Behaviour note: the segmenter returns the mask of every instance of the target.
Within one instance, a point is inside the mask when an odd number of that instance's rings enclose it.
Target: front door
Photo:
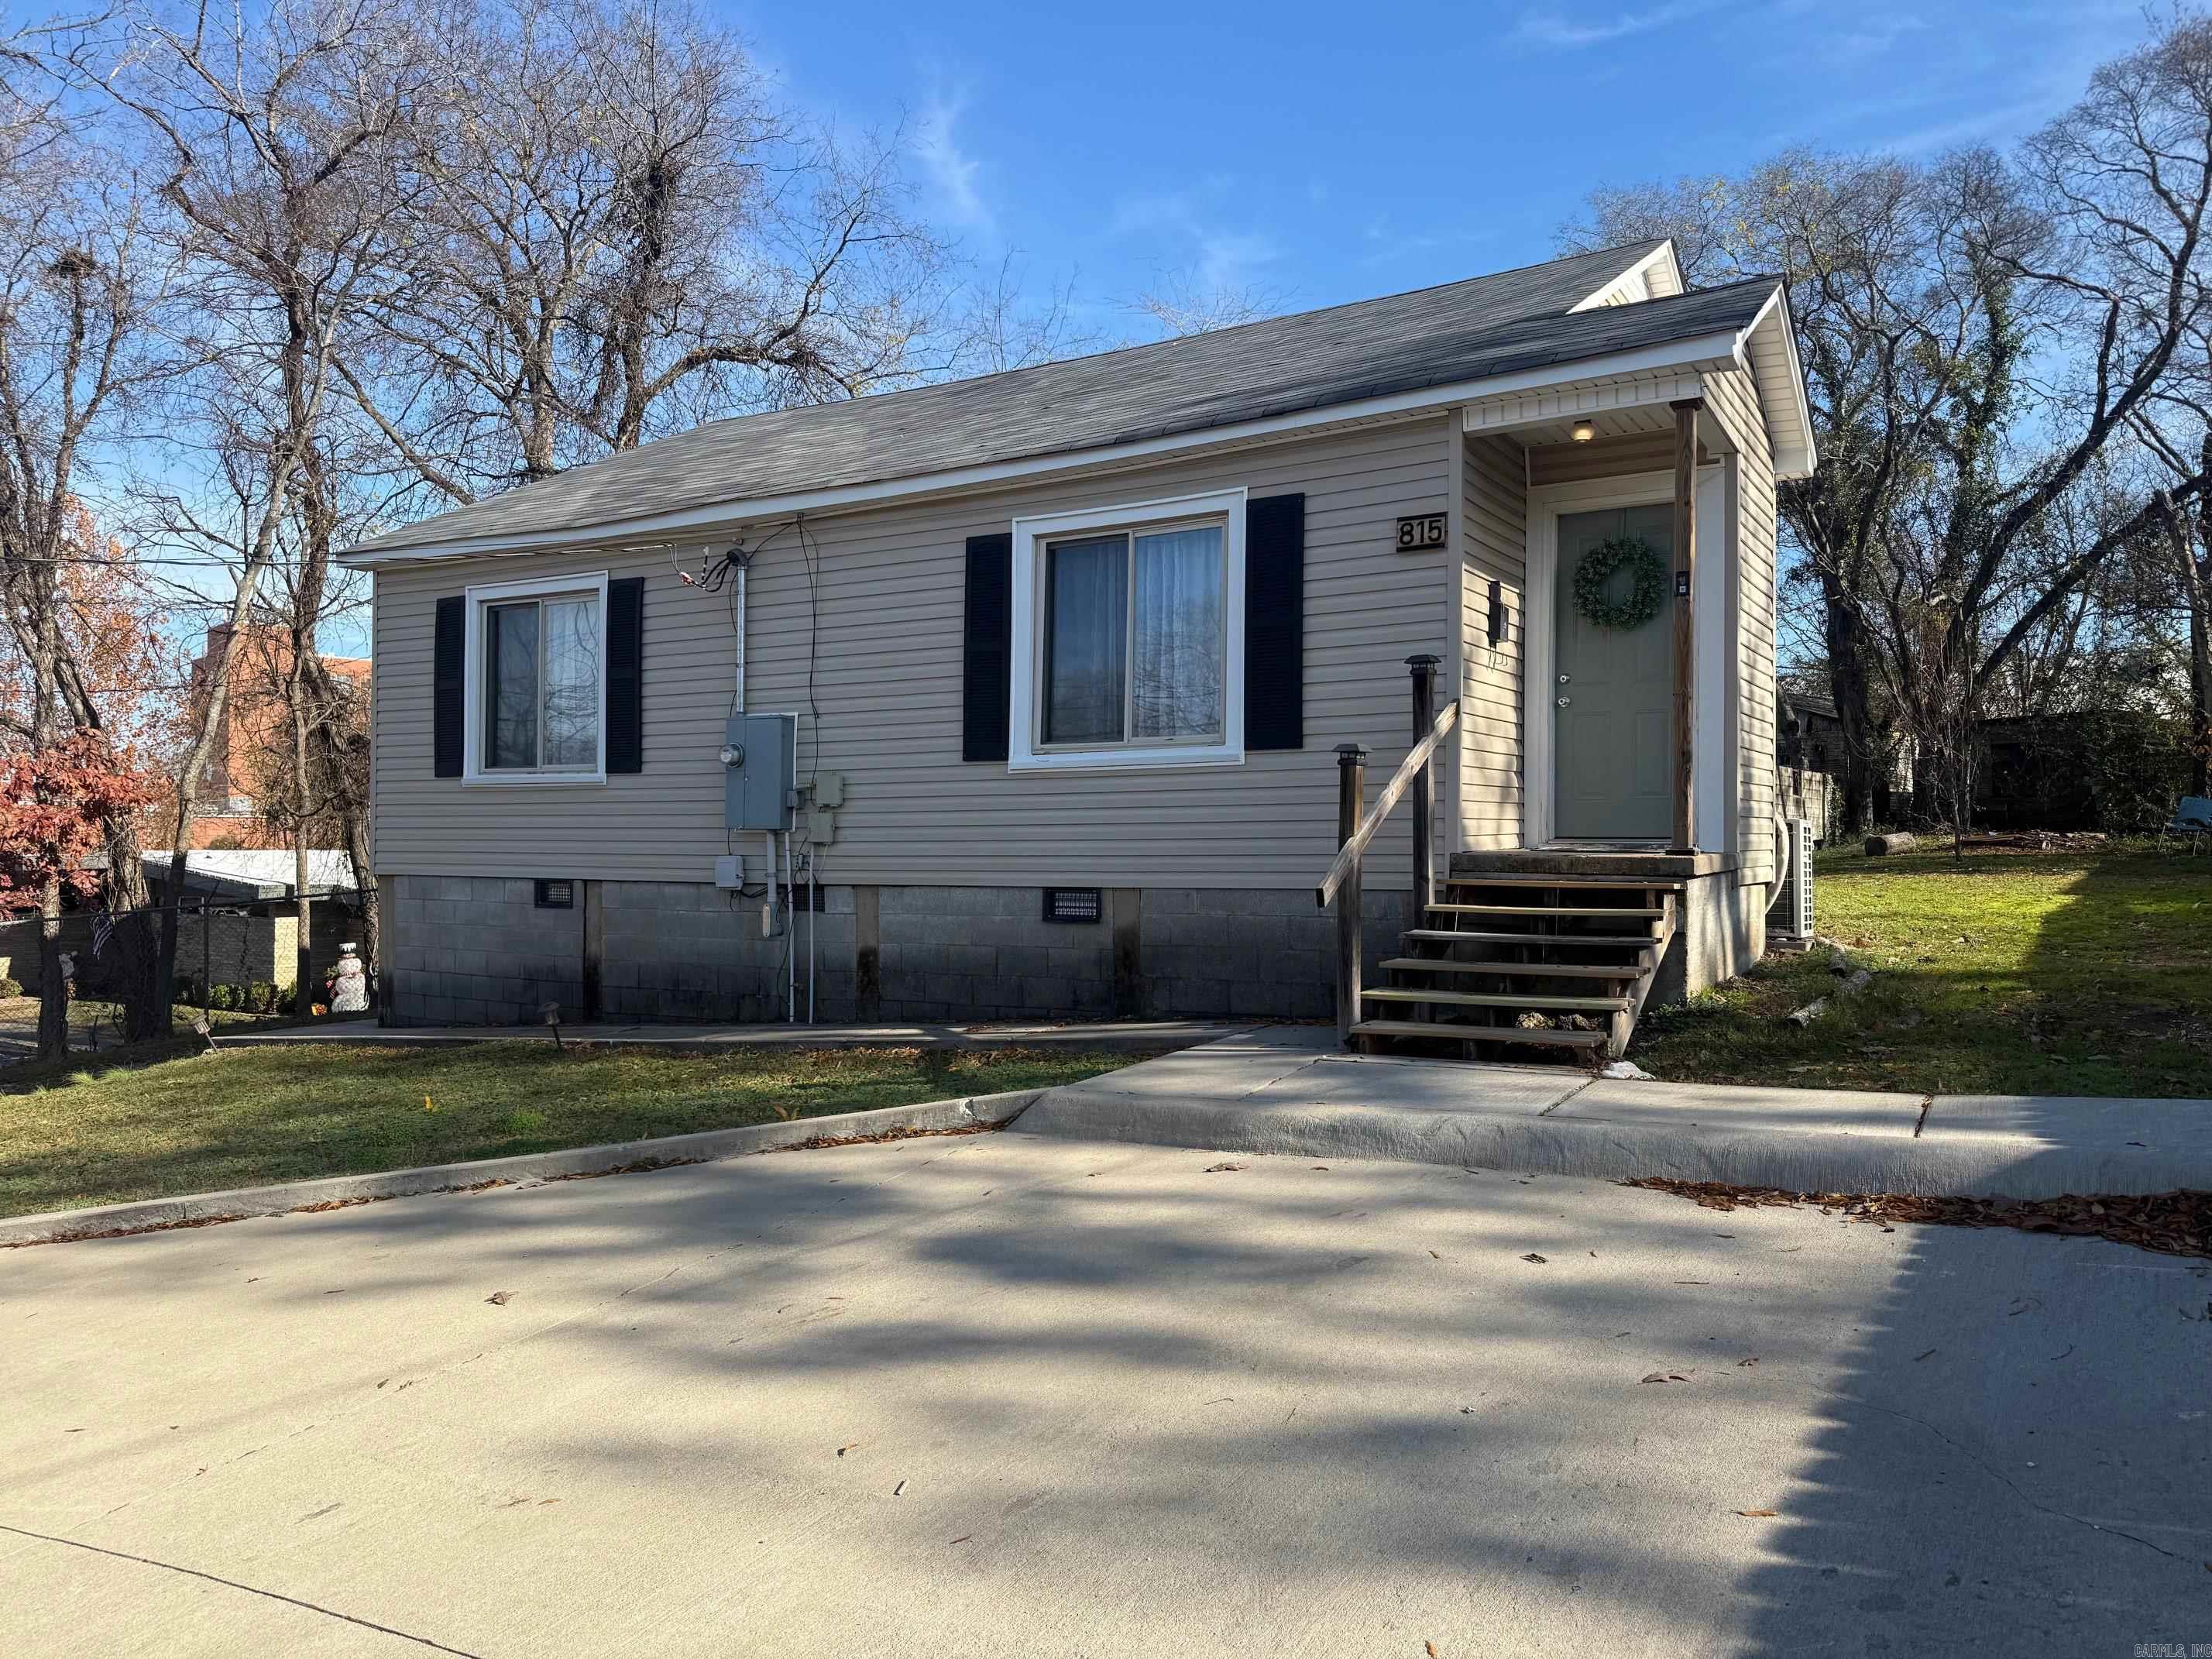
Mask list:
[[[1554,837],[1565,842],[1666,842],[1671,836],[1673,505],[1661,505],[1564,514],[1558,519],[1554,667]],[[1583,617],[1575,602],[1575,574],[1583,556],[1610,538],[1640,538],[1659,555],[1669,572],[1668,596],[1656,616],[1632,629],[1600,626]],[[1608,599],[1624,599],[1632,582],[1629,570],[1617,569],[1608,583]]]

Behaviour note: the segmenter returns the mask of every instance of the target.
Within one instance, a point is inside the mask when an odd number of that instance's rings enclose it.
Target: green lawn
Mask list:
[[[1942,851],[1869,860],[1854,848],[1821,854],[1815,872],[1819,927],[1878,975],[1862,997],[1831,1001],[1826,1015],[1801,1030],[1782,1017],[1834,988],[1826,951],[1779,957],[1684,1007],[1652,1012],[1640,1023],[1631,1055],[1660,1079],[1948,1091],[2212,1097],[2212,860],[2134,846],[2097,854],[1973,854],[1958,862]]]
[[[640,1048],[559,1051],[550,1042],[504,1042],[453,1048],[268,1047],[132,1063],[147,1056],[88,1056],[0,1072],[0,1216],[314,1177],[556,1149],[1058,1084],[1129,1064],[1146,1054],[1042,1049],[758,1049],[690,1053]]]

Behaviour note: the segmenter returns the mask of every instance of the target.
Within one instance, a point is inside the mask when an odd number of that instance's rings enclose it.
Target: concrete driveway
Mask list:
[[[1723,1213],[1598,1182],[1309,1159],[1214,1154],[993,1134],[795,1154],[0,1254],[0,1652],[51,1655],[1382,1656],[1536,1654],[2113,1654],[2212,1639],[2212,1271],[2100,1241],[1856,1225],[1801,1211]]]

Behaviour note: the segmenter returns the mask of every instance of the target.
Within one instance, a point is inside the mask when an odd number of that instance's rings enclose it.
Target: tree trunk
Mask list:
[[[290,693],[293,735],[292,758],[296,816],[295,827],[295,973],[292,1012],[295,1017],[309,1013],[313,1002],[312,929],[313,924],[309,805],[311,794],[307,714],[303,702],[305,688],[295,646]]]
[[[61,896],[58,878],[50,878],[40,886],[40,1006],[38,1030],[38,1058],[56,1059],[67,1053],[69,988],[62,969],[60,939]]]
[[[114,985],[122,1006],[123,1039],[132,1043],[165,1038],[171,1030],[172,988],[156,981],[159,944],[136,824],[128,818],[110,824],[107,842],[109,868],[104,885],[105,901],[116,926],[110,947],[118,955]]]
[[[2190,645],[2189,674],[2190,686],[2189,741],[2191,793],[2199,796],[2212,795],[2212,581],[2188,535],[2178,531],[2173,540],[2177,569],[2188,611]],[[2212,520],[2200,525],[2198,535],[2212,541]]]
[[[1838,616],[1841,606],[1830,606],[1829,636],[1832,690],[1843,735],[1841,823],[1838,832],[1847,837],[1863,836],[1872,826],[1875,812],[1874,802],[1875,732],[1871,714],[1869,681],[1858,653],[1856,625]]]

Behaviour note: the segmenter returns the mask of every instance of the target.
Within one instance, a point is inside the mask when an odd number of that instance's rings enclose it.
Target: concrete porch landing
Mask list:
[[[1326,1030],[1277,1027],[1236,1036],[1049,1091],[1013,1124],[1012,1133],[1322,1158],[1388,1159],[1581,1176],[1657,1176],[1811,1190],[2027,1198],[2212,1188],[2212,1101],[1960,1097],[1604,1080],[1565,1066],[1492,1066],[1344,1054]]]

